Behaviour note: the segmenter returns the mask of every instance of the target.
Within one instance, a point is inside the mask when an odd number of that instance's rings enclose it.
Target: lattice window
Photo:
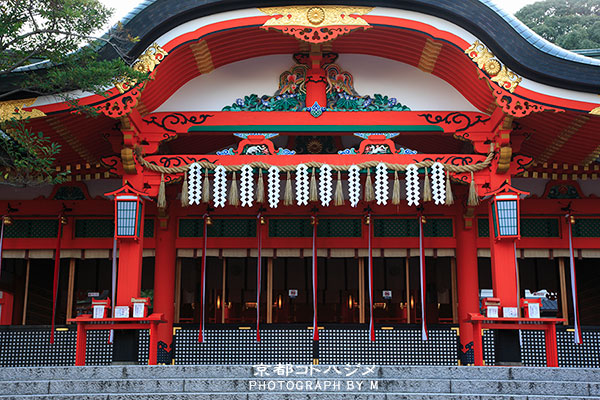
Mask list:
[[[154,237],[154,229],[155,223],[154,219],[145,219],[144,222],[144,237],[146,238],[150,238]]]
[[[576,218],[575,223],[573,226],[573,237],[600,237],[600,219],[596,218]]]
[[[478,218],[477,220],[478,234],[479,237],[488,237],[490,236],[489,225],[489,219],[487,218]]]
[[[521,218],[521,236],[526,237],[559,237],[559,222],[558,218]]]
[[[414,218],[410,219],[375,219],[374,234],[377,237],[418,237],[419,233],[418,221]],[[427,223],[423,225],[425,237],[453,237],[453,226],[452,219],[427,219]]]
[[[6,238],[46,238],[57,237],[58,231],[58,219],[32,220],[23,220],[15,219],[11,225],[6,225],[4,234]]]
[[[99,238],[114,237],[114,219],[76,219],[75,224],[75,237],[80,238]]]
[[[216,219],[212,218],[212,224],[208,226],[208,237],[256,237],[256,219]],[[202,237],[203,233],[203,219],[199,218],[200,219],[179,219],[179,237]]]
[[[361,219],[324,219],[319,219],[317,230],[317,237],[361,237],[362,234]],[[313,230],[310,219],[269,219],[269,237],[312,237]]]

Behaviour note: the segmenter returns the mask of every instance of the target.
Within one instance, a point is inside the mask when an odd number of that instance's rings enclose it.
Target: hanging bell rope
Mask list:
[[[401,201],[400,186],[400,184],[397,171],[394,171],[394,182],[392,192],[392,204],[395,205],[399,205]]]
[[[374,201],[375,197],[373,185],[370,172],[370,168],[367,169],[367,174],[365,182],[364,197],[364,201],[366,202],[370,202]]]
[[[423,201],[426,202],[430,202],[432,199],[432,192],[430,180],[427,166],[425,169],[424,187],[423,190]]]
[[[205,169],[205,176],[204,181],[202,187],[202,202],[205,203],[209,203],[210,201],[210,183],[208,175],[208,170]]]
[[[232,182],[230,187],[229,196],[229,204],[236,207],[240,205],[239,192],[238,185],[236,176],[236,172],[233,172],[232,177]]]
[[[161,174],[161,176],[158,194],[157,201],[157,207],[161,209],[165,209],[166,207],[166,191],[164,178],[164,174]]]
[[[182,207],[184,207],[184,208],[189,206],[189,197],[187,173],[185,171],[182,186],[181,196],[180,198]]]
[[[446,205],[450,205],[454,204],[454,199],[451,186],[450,176],[448,171],[446,171],[446,176],[445,189],[446,196],[445,203]]]
[[[262,170],[263,169],[259,168],[257,184],[256,199],[257,203],[261,204],[265,203],[265,190],[263,176]]]
[[[467,204],[470,206],[475,206],[479,205],[479,196],[477,195],[476,186],[474,179],[474,175],[472,171],[471,173],[471,181],[469,187],[468,199]]]

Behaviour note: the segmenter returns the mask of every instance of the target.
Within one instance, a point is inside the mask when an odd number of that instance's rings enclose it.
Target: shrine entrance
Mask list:
[[[303,255],[301,249],[289,249],[288,253],[298,253],[293,256],[264,257],[262,262],[260,304],[260,324],[312,324],[313,304],[311,258]],[[322,324],[364,324],[370,320],[368,262],[365,257],[351,256],[353,249],[340,250],[338,257],[318,257],[317,294],[318,322]],[[229,254],[237,252],[237,257],[207,257],[206,278],[205,318],[207,324],[256,324],[257,278],[257,259],[244,250],[229,250]],[[420,324],[421,307],[419,300],[419,265],[417,257],[373,257],[373,311],[375,324]],[[426,257],[427,267],[427,282],[426,314],[428,324],[456,323],[456,283],[453,257]],[[186,258],[179,258],[179,270],[176,286],[176,323],[199,323],[201,316],[201,281],[200,270],[201,258]]]

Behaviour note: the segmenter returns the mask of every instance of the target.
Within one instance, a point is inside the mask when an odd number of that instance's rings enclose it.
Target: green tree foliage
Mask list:
[[[91,113],[89,108],[81,107],[67,93],[73,90],[80,90],[102,94],[117,78],[132,81],[142,82],[147,75],[132,70],[128,65],[132,60],[125,58],[124,46],[135,40],[119,25],[103,35],[98,34],[108,22],[112,12],[98,0],[0,0],[0,80],[12,83],[12,88],[0,94],[0,101],[16,98],[54,94],[58,96],[83,112]],[[64,175],[54,173],[53,165],[61,147],[52,142],[41,133],[28,131],[26,121],[20,121],[16,114],[13,119],[0,123],[0,177],[11,183],[28,184],[39,182],[59,182],[64,179]],[[102,60],[98,50],[107,46],[118,56]]]
[[[591,49],[600,48],[600,0],[545,0],[524,7],[515,14],[517,18],[545,39],[565,49]]]

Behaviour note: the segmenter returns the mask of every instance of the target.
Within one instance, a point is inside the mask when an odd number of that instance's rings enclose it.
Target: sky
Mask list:
[[[115,10],[111,23],[106,28],[113,25],[122,18],[139,4],[142,0],[101,0],[106,6]],[[495,0],[496,4],[508,12],[513,14],[526,5],[534,3],[537,0]]]

